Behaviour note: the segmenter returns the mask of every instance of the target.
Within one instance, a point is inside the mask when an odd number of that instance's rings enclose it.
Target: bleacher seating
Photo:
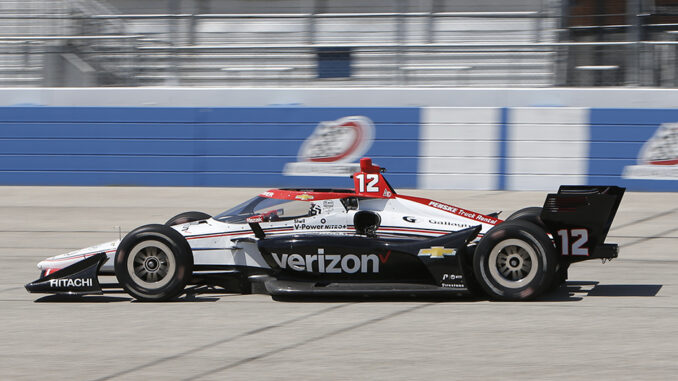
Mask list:
[[[504,8],[515,12],[502,15],[495,13],[450,13],[449,2],[436,2],[439,8],[436,13],[422,12],[421,2],[409,2],[404,14],[386,7],[398,1],[376,1],[372,7],[327,0],[322,13],[313,13],[312,1],[307,1],[309,8],[293,8],[290,1],[272,1],[273,8],[253,8],[254,2],[235,1],[241,5],[240,14],[221,15],[215,12],[234,9],[218,9],[227,2],[211,2],[217,5],[207,13],[193,14],[194,9],[178,9],[168,13],[167,1],[111,1],[109,5],[99,1],[59,1],[61,14],[80,14],[67,27],[76,35],[127,35],[127,40],[99,39],[69,41],[69,52],[78,55],[99,73],[99,85],[155,85],[174,84],[192,86],[371,86],[396,85],[441,86],[550,86],[554,84],[555,51],[551,46],[535,44],[555,42],[555,19],[534,6],[542,1],[517,0],[507,1]],[[317,74],[316,48],[320,46],[342,46],[351,48],[351,76],[347,78],[320,79]],[[21,66],[22,54],[0,54],[5,72],[25,85],[40,85],[40,74],[44,57],[34,58],[31,66]],[[26,74],[18,77],[10,68],[25,68]],[[346,14],[352,10],[375,14]],[[461,1],[469,7],[475,2]],[[0,78],[6,77],[0,69]]]

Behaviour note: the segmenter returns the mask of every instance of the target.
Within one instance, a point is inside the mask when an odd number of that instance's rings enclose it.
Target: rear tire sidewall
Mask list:
[[[506,218],[505,222],[512,221],[521,220],[530,222],[540,227],[545,228],[545,225],[541,218],[542,207],[527,207],[517,211],[513,213],[507,218]]]
[[[192,276],[193,258],[190,247],[183,236],[175,230],[165,225],[154,224],[140,227],[127,234],[118,247],[115,257],[114,267],[116,276],[121,286],[131,295],[140,301],[165,301],[170,300],[181,294],[184,288]],[[136,255],[140,250],[149,245],[163,251],[167,255],[170,269],[163,279],[156,284],[146,283],[137,276],[130,273],[134,271],[131,266],[133,260],[132,256]]]
[[[553,284],[558,260],[554,246],[544,231],[538,226],[530,222],[522,220],[515,220],[510,222],[505,222],[492,228],[480,241],[474,255],[474,274],[484,290],[492,299],[501,300],[524,300],[531,299],[543,293]],[[501,272],[497,268],[497,249],[508,246],[520,247],[533,259],[529,273],[520,280],[514,281],[501,276]]]

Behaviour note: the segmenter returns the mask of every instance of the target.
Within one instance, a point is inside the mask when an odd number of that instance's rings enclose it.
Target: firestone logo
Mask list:
[[[643,146],[638,155],[638,165],[626,166],[623,171],[622,177],[628,179],[678,180],[678,123],[663,123],[654,134]]]
[[[367,152],[373,143],[374,135],[374,126],[371,120],[364,116],[350,116],[333,121],[326,121],[320,122],[313,132],[302,144],[298,153],[298,162],[289,163],[285,166],[284,174],[294,176],[344,176],[359,171],[359,165],[355,162]]]

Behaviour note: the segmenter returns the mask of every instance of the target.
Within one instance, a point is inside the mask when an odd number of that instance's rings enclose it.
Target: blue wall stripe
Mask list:
[[[297,155],[302,144],[313,132],[319,123],[357,115],[368,117],[375,125],[375,140],[366,154],[378,164],[389,169],[389,178],[395,187],[415,187],[419,146],[419,108],[309,108],[301,107],[279,108],[170,108],[116,107],[0,107],[0,185],[141,185],[226,186],[294,186],[351,187],[350,178],[325,177],[284,176],[282,172],[287,163],[298,161]]]
[[[122,155],[136,155],[140,156],[159,155],[189,156],[196,155],[225,156],[280,156],[295,157],[303,140],[299,139],[291,140],[255,139],[239,140],[197,139],[193,140],[115,139],[74,139],[0,139],[0,155]],[[389,156],[410,150],[413,141],[405,140],[378,140],[378,144],[374,145],[370,153],[375,156]]]
[[[662,123],[678,123],[678,110],[674,109],[591,109],[590,116],[589,170],[588,177],[589,184],[607,184],[623,186],[630,190],[653,191],[678,191],[678,176],[673,180],[664,179],[636,178],[625,178],[621,176],[626,169],[639,165],[639,153],[648,140],[655,134]],[[673,141],[667,137],[664,142],[666,152],[678,152],[678,141]],[[671,170],[673,166],[654,166],[660,170]],[[649,173],[647,177],[656,176]],[[646,173],[653,171],[640,171]]]
[[[233,123],[205,124],[197,122],[171,123],[160,122],[152,123],[61,123],[27,123],[5,122],[0,121],[0,139],[27,139],[52,138],[95,139],[99,138],[110,139],[117,138],[136,139],[263,139],[268,136],[277,139],[303,140],[314,130],[318,123],[299,122],[287,124]],[[410,128],[414,122],[406,123],[379,122],[372,120],[382,128],[377,130],[376,140],[388,139],[393,140],[403,139],[408,140],[412,139]]]
[[[503,107],[505,108],[501,108],[500,117],[500,134],[498,142],[499,146],[498,170],[497,189],[502,190],[506,189],[507,164],[508,138],[508,128],[509,108]]]

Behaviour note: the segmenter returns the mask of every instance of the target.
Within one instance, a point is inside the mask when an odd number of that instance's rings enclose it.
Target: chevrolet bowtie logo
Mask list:
[[[433,247],[426,249],[420,249],[418,256],[429,256],[432,258],[442,258],[446,255],[452,256],[457,254],[455,249],[450,249],[442,247]]]
[[[302,195],[298,195],[294,198],[305,201],[312,199],[314,199],[314,196],[307,194],[300,194]]]

